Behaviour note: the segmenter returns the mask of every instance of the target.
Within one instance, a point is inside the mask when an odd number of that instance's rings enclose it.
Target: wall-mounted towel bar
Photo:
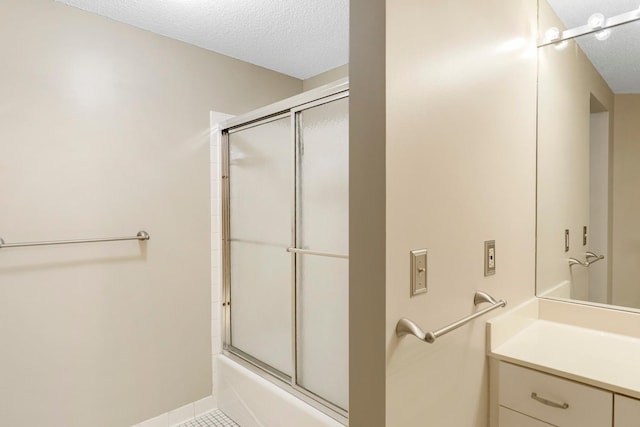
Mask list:
[[[347,255],[343,254],[339,254],[327,252],[315,251],[303,249],[291,248],[287,248],[287,252],[311,255],[321,256],[326,257],[330,257],[347,259],[350,257]]]
[[[569,258],[568,262],[569,266],[578,265],[585,267],[589,267],[592,264],[605,258],[605,256],[603,255],[596,255],[595,253],[591,252],[586,252],[585,256],[586,260],[585,261],[581,261],[577,259],[573,258]]]
[[[506,306],[507,302],[503,300],[498,301],[488,294],[482,291],[476,291],[474,298],[474,305],[478,305],[487,302],[492,304],[492,305],[480,311],[442,328],[435,331],[425,333],[419,326],[409,319],[403,318],[398,321],[396,328],[396,335],[399,337],[410,334],[425,342],[432,343],[439,337],[448,333],[460,327],[474,319],[483,315],[497,308]]]
[[[150,236],[146,231],[140,231],[134,236],[125,237],[103,238],[89,239],[67,240],[34,242],[7,243],[0,237],[0,248],[13,248],[17,247],[40,246],[55,245],[72,244],[81,243],[104,242],[116,241],[133,240],[149,240]]]
[[[605,256],[603,255],[596,255],[595,253],[591,252],[586,252],[586,260],[591,264],[595,263],[596,262],[605,258]]]

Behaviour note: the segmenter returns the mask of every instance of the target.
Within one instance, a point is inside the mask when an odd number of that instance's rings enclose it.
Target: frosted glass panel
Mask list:
[[[299,117],[299,156],[298,246],[305,249],[342,254],[348,254],[348,99],[344,98],[303,111]],[[300,254],[297,258],[298,300],[297,304],[298,384],[308,390],[344,409],[348,409],[348,260]]]
[[[299,150],[300,161],[299,202],[299,219],[298,238],[302,248],[348,254],[348,149],[348,97],[303,111],[299,118],[300,133]]]
[[[291,345],[291,256],[285,249],[290,246],[292,222],[293,151],[290,118],[284,118],[229,134],[230,219],[231,339],[232,346],[288,375],[292,374]]]
[[[348,260],[308,255],[298,255],[298,269],[300,281],[298,323],[298,384],[308,390],[344,409],[348,408]]]

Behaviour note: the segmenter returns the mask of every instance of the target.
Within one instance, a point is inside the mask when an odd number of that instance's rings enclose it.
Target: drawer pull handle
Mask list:
[[[556,408],[563,409],[568,409],[570,404],[566,403],[557,403],[544,398],[538,396],[537,393],[533,392],[531,394],[531,398],[543,404]]]

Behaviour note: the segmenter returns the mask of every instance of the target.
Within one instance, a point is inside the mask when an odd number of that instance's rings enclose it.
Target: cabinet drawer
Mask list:
[[[615,422],[614,427],[637,427],[640,423],[640,400],[630,398],[620,395],[615,395],[615,402],[614,406],[615,410],[615,414],[614,418]]]
[[[499,427],[553,427],[552,425],[538,420],[503,407],[499,407]]]
[[[498,400],[500,405],[514,410],[559,427],[610,427],[612,423],[613,393],[582,384],[507,363],[501,361],[499,371],[499,383]],[[565,404],[566,408],[558,407]]]

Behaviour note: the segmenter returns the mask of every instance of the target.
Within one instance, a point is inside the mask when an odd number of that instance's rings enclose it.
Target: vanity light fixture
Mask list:
[[[586,24],[578,27],[572,28],[562,31],[554,27],[547,30],[538,44],[538,47],[554,44],[557,49],[561,49],[566,46],[565,42],[572,39],[585,35],[593,33],[598,40],[605,40],[610,37],[612,28],[629,23],[640,20],[640,8],[607,18],[601,13],[595,13],[590,16]]]
[[[606,20],[603,14],[601,13],[595,13],[588,18],[588,25],[593,29],[599,29],[603,27],[604,27]]]
[[[564,49],[568,46],[568,42],[566,39],[555,44],[554,47],[556,50],[560,51]]]
[[[554,46],[557,50],[561,50],[565,48],[568,44],[566,40],[562,41],[562,33],[557,27],[553,27],[548,29],[545,33],[545,39],[547,42],[547,44],[555,43]]]
[[[600,29],[605,26],[606,20],[602,13],[595,13],[589,17],[588,21],[588,25],[593,29]],[[607,29],[602,29],[602,30],[595,32],[594,35],[597,40],[603,41],[609,38],[611,34],[611,30]]]
[[[602,41],[606,40],[610,37],[611,33],[611,30],[609,29],[605,29],[594,33],[595,38],[598,40]]]
[[[561,39],[561,32],[558,28],[554,27],[548,29],[545,33],[545,39],[549,42],[553,42]]]

